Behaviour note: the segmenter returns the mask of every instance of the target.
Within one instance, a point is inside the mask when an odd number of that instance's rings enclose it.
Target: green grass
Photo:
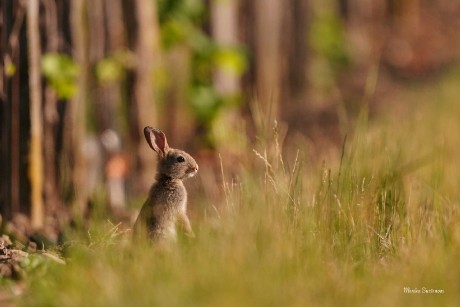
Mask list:
[[[343,150],[327,156],[324,162],[316,163],[305,148],[287,145],[281,159],[278,153],[276,135],[257,146],[254,153],[250,148],[241,163],[239,175],[232,180],[227,179],[221,191],[222,199],[219,204],[205,198],[198,205],[190,204],[191,208],[206,208],[206,212],[195,209],[193,222],[196,235],[194,241],[183,238],[168,249],[156,250],[148,246],[132,246],[123,235],[118,236],[111,225],[103,222],[92,225],[90,242],[80,239],[68,249],[68,265],[59,265],[50,261],[34,266],[27,281],[28,290],[17,302],[29,306],[387,306],[457,306],[460,301],[460,163],[460,104],[459,75],[454,73],[426,90],[421,84],[404,93],[393,105],[404,104],[403,111],[392,112],[390,103],[387,113],[369,122],[365,115],[359,120],[353,135],[349,135]],[[445,294],[403,294],[404,287],[445,290]]]

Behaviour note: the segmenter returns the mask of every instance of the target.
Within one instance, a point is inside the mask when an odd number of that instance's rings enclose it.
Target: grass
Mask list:
[[[419,85],[408,91],[400,98],[406,109],[395,116],[391,110],[370,122],[363,116],[342,150],[317,164],[304,148],[287,144],[284,154],[279,154],[276,134],[257,145],[254,151],[248,150],[238,176],[224,181],[221,204],[205,199],[200,201],[206,212],[194,212],[195,239],[191,241],[184,238],[168,249],[156,250],[148,246],[134,246],[112,225],[105,222],[95,223],[90,230],[91,236],[79,234],[67,252],[68,260],[65,266],[47,260],[30,268],[30,276],[26,281],[28,289],[17,303],[27,306],[324,306],[457,306],[460,301],[460,199],[458,190],[460,186],[460,108],[459,73],[453,73],[434,86],[426,89]],[[444,290],[445,294],[404,294],[404,287]]]

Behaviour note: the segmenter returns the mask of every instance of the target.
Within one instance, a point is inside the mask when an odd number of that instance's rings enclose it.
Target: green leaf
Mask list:
[[[216,116],[222,102],[218,95],[213,88],[205,86],[196,86],[191,89],[190,101],[192,110],[199,121],[204,124],[210,124]]]
[[[339,67],[346,65],[348,61],[348,57],[345,46],[344,30],[340,18],[330,13],[316,18],[312,23],[310,35],[310,44],[313,49],[318,55],[323,56],[331,63]]]
[[[125,74],[125,71],[123,66],[118,61],[113,58],[105,58],[97,63],[96,68],[96,74],[98,78],[101,82],[106,83],[121,80]]]
[[[69,99],[75,94],[77,89],[76,82],[79,71],[79,67],[72,58],[65,54],[53,53],[49,53],[42,56],[41,65],[42,72],[48,83],[56,92],[59,98],[64,99]]]
[[[5,75],[9,77],[13,76],[16,72],[16,67],[15,65],[11,63],[7,63],[6,67],[5,68]]]
[[[243,74],[247,68],[247,62],[246,58],[241,50],[237,48],[232,47],[228,48],[219,48],[214,57],[214,62],[217,66],[225,71],[239,75]]]

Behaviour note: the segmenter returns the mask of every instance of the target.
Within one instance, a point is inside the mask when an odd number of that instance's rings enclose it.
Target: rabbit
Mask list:
[[[190,155],[183,151],[169,147],[165,134],[161,130],[147,126],[143,129],[146,140],[149,145],[158,155],[158,160],[156,181],[150,189],[148,198],[144,204],[133,227],[133,231],[136,238],[148,236],[152,241],[165,240],[176,241],[176,223],[179,221],[187,236],[194,237],[190,222],[186,213],[187,199],[187,192],[182,180],[193,177],[198,171],[198,166],[196,162]]]

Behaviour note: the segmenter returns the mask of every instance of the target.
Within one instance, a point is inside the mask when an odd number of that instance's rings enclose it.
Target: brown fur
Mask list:
[[[195,160],[189,155],[183,151],[175,149],[169,148],[165,135],[161,130],[145,126],[144,133],[149,146],[158,154],[158,161],[156,181],[151,188],[148,197],[141,210],[134,226],[134,234],[138,237],[148,237],[153,240],[166,239],[176,239],[176,225],[179,221],[187,235],[193,236],[193,232],[186,212],[187,202],[187,192],[183,183],[184,180],[195,175],[198,170],[198,166]]]

